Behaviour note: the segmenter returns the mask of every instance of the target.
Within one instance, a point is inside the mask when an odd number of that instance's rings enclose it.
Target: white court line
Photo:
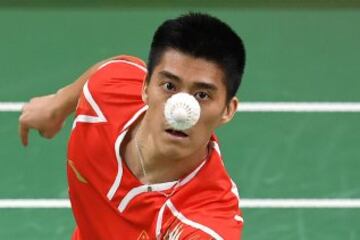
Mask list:
[[[24,102],[0,102],[0,112],[16,112],[21,111],[22,108],[24,104]]]
[[[360,102],[241,102],[238,108],[238,112],[360,112]],[[16,112],[21,111],[22,107],[25,104],[22,102],[0,102],[0,112]]]
[[[241,208],[360,208],[360,199],[240,199],[240,204]]]
[[[68,199],[0,199],[0,208],[69,208],[71,207],[70,202]]]
[[[360,102],[240,102],[238,109],[238,112],[360,112]]]
[[[241,208],[360,208],[360,199],[240,199],[240,204]],[[70,203],[68,199],[0,199],[0,208],[69,208],[71,207]]]

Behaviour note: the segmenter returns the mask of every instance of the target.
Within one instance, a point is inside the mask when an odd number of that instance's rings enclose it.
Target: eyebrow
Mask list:
[[[159,75],[162,77],[173,80],[177,82],[181,82],[181,78],[176,75],[173,74],[167,71],[161,71],[160,70]]]
[[[195,82],[194,85],[195,88],[205,89],[208,90],[215,91],[218,89],[216,85],[210,83],[202,82]],[[182,82],[182,79],[178,76],[171,73],[167,71],[160,71],[159,73],[160,77],[163,77],[174,81],[180,83]]]

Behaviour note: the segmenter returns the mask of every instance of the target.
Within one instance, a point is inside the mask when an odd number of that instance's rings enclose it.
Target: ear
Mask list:
[[[150,82],[146,79],[147,80],[144,80],[142,88],[142,99],[145,104],[148,104],[148,82]]]
[[[223,115],[221,119],[221,125],[222,125],[231,121],[237,111],[238,106],[239,102],[240,101],[236,98],[238,97],[233,97],[229,102],[226,107],[223,113]]]

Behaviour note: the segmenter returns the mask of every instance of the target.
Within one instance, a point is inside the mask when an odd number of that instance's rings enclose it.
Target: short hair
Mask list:
[[[241,82],[245,64],[245,48],[242,40],[228,25],[217,18],[204,13],[188,13],[177,18],[165,21],[155,32],[151,46],[148,62],[148,76],[147,81],[149,81],[154,69],[159,63],[166,50],[173,49],[197,58],[202,58],[218,65],[223,70],[225,78],[224,83],[226,87],[226,98],[227,102],[235,96]]]

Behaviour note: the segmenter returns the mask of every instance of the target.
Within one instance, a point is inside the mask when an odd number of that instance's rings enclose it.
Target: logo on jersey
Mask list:
[[[150,240],[150,238],[146,232],[146,231],[143,230],[137,239],[138,240]]]
[[[74,162],[72,160],[68,160],[68,163],[71,168],[79,181],[83,183],[88,183],[87,181],[80,173],[76,168]]]
[[[174,229],[169,229],[166,233],[163,239],[166,240],[180,240],[180,237],[183,231],[182,228],[182,224],[180,223],[178,223],[175,227]]]

